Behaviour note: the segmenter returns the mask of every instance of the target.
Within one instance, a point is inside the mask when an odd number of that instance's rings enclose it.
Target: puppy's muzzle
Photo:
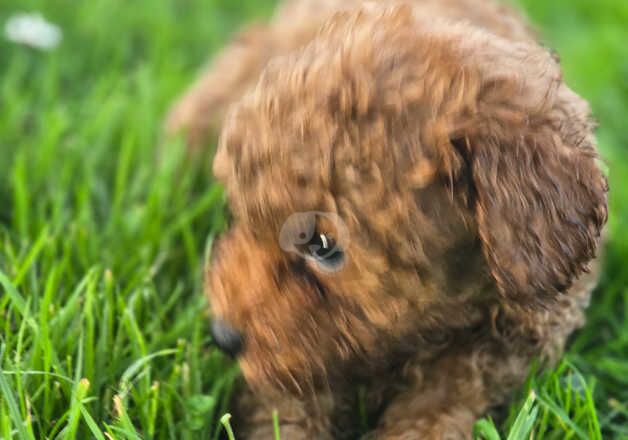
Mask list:
[[[218,348],[230,356],[235,357],[243,350],[243,339],[241,333],[224,321],[219,319],[214,319],[211,324],[211,333],[215,343]]]

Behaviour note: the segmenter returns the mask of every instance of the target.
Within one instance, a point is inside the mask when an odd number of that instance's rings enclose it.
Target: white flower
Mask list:
[[[9,18],[5,25],[5,35],[7,39],[13,42],[45,50],[54,49],[59,43],[62,37],[62,33],[59,27],[45,20],[40,14],[32,13],[19,13]]]

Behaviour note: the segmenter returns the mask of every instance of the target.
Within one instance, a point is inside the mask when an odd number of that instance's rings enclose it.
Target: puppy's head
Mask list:
[[[600,230],[606,219],[606,181],[596,165],[587,105],[562,84],[559,67],[543,49],[502,40],[461,24],[420,22],[406,6],[387,10],[341,14],[333,18],[308,48],[270,63],[256,88],[237,104],[226,122],[214,164],[214,173],[225,185],[235,219],[230,231],[217,242],[207,272],[207,290],[218,325],[216,336],[236,351],[246,378],[254,386],[273,386],[304,393],[331,374],[384,361],[389,353],[410,341],[418,351],[424,337],[473,322],[473,301],[500,301],[507,307],[536,307],[564,292],[594,256]]]

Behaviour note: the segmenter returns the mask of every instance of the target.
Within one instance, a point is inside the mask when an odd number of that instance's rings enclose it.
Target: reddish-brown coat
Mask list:
[[[192,145],[200,145],[215,124],[224,124],[213,172],[225,185],[235,219],[230,231],[220,239],[212,262],[207,268],[207,292],[214,314],[243,332],[246,343],[239,363],[251,390],[239,399],[247,420],[239,420],[245,438],[271,438],[269,403],[281,409],[283,439],[342,437],[336,417],[349,407],[355,383],[365,384],[369,405],[382,414],[373,438],[469,438],[474,419],[505,400],[525,376],[531,359],[538,356],[551,363],[562,352],[567,335],[583,323],[583,313],[597,274],[595,254],[606,217],[606,180],[596,164],[596,151],[588,105],[563,83],[559,66],[546,49],[537,45],[525,22],[509,9],[487,0],[383,2],[293,0],[286,3],[269,25],[252,28],[228,47],[171,113],[169,130],[187,128]],[[283,222],[296,211],[335,211],[350,229],[346,266],[338,273],[324,274],[279,247],[278,236]]]

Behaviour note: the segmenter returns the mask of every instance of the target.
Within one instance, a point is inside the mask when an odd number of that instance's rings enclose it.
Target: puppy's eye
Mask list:
[[[340,248],[332,237],[326,234],[316,233],[306,245],[306,252],[323,270],[332,271],[339,269],[344,262],[345,256],[344,251]]]

